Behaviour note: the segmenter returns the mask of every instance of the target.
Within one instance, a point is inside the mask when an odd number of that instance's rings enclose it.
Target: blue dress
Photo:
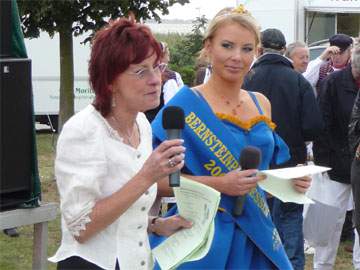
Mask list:
[[[210,250],[206,256],[199,260],[182,264],[176,269],[293,269],[286,255],[277,232],[272,223],[264,192],[258,187],[246,196],[244,211],[240,217],[235,217],[231,215],[236,197],[222,194],[219,210],[215,219],[215,235]],[[284,142],[273,131],[275,125],[265,116],[254,94],[248,91],[259,111],[258,116],[244,123],[229,115],[217,114],[213,116],[223,124],[222,131],[216,133],[220,138],[225,133],[229,133],[222,141],[228,141],[227,147],[234,146],[240,149],[248,145],[259,147],[262,153],[262,158],[260,169],[267,169],[272,162],[279,163],[286,161],[289,157],[288,149]],[[194,90],[184,87],[169,105],[177,105],[184,108],[187,126],[194,127],[190,120],[193,111],[201,115],[208,105],[201,95],[194,97],[194,107],[187,108],[193,97],[188,92],[181,97],[181,92]],[[197,169],[199,165],[193,163],[207,154],[201,153],[191,145],[195,139],[187,136],[191,129],[184,128],[185,147],[193,151],[186,152],[185,171],[194,175],[206,175],[206,173],[200,174]],[[159,123],[161,116],[158,116],[153,123],[154,139],[154,145],[159,144],[164,138],[162,128]],[[163,237],[151,236],[150,241],[153,248],[163,241]],[[207,111],[200,119],[204,119],[205,123],[210,126],[215,122],[213,117],[207,124],[205,118],[211,113]],[[172,215],[177,211],[175,206],[167,214]],[[199,104],[205,105],[197,112],[195,111]],[[194,128],[195,132],[199,135],[199,129]]]

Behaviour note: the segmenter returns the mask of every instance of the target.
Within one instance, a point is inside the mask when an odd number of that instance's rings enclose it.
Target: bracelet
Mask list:
[[[154,217],[153,219],[152,217],[149,228],[150,232],[156,235],[158,235],[155,231],[155,226],[156,220],[160,217]]]

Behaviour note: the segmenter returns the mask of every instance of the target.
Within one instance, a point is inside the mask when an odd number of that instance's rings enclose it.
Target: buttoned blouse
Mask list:
[[[55,163],[55,174],[60,196],[62,236],[61,245],[55,255],[48,260],[56,262],[72,256],[79,256],[105,269],[115,269],[116,260],[118,260],[120,269],[152,269],[153,261],[147,235],[148,217],[148,212],[155,199],[157,191],[156,183],[152,186],[118,218],[114,222],[85,242],[81,244],[74,239],[74,235],[79,235],[79,230],[85,228],[86,223],[90,222],[89,214],[97,201],[109,196],[124,186],[141,168],[152,151],[152,140],[151,127],[143,113],[138,113],[136,120],[140,134],[140,144],[136,149],[124,143],[122,139],[118,134],[91,104],[75,115],[64,125],[57,144],[57,153]]]

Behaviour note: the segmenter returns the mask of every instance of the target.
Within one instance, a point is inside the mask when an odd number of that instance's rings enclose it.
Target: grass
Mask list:
[[[0,270],[26,270],[32,268],[32,255],[33,233],[33,225],[19,227],[18,230],[20,237],[14,238],[9,237],[2,233],[0,233]],[[53,162],[54,158],[55,136],[48,134],[38,134],[37,137],[38,162],[43,202],[59,202],[59,198],[55,181],[54,176]],[[54,254],[60,243],[61,236],[60,221],[59,215],[54,221],[48,223],[48,257]],[[52,270],[56,270],[56,265],[48,262],[48,269]]]
[[[11,238],[0,232],[0,270],[24,270],[31,269],[32,263],[32,252],[33,230],[33,226],[24,226],[17,229],[21,236],[17,238]],[[59,202],[59,198],[56,185],[54,178],[53,162],[54,158],[54,150],[56,139],[56,137],[50,134],[38,134],[37,137],[38,162],[42,191],[42,198],[43,202]],[[60,221],[59,215],[56,220],[49,222],[48,249],[48,256],[52,256],[60,245],[61,236]],[[344,246],[351,244],[348,241],[340,245],[334,270],[346,270],[353,269],[352,264],[352,255],[344,250]],[[306,270],[312,269],[312,255],[307,255],[306,260]],[[52,270],[56,270],[56,265],[48,262],[48,269]]]
[[[344,250],[345,246],[350,246],[351,242],[349,241],[345,241],[347,242],[341,242],[339,247],[338,250],[337,256],[334,268],[334,270],[349,270],[354,269],[352,263],[352,254]],[[306,255],[306,263],[305,270],[308,270],[313,269],[313,255]]]

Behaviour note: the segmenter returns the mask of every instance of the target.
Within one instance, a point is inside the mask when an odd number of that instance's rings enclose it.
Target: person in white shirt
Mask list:
[[[166,66],[165,70],[162,73],[161,79],[162,81],[160,100],[159,105],[155,108],[145,111],[145,114],[150,123],[152,122],[155,117],[164,105],[168,103],[168,102],[184,85],[183,81],[180,74],[170,69]],[[163,54],[161,61],[163,63],[168,64],[170,60],[170,52],[167,43],[163,42],[159,42],[160,46],[162,50]]]
[[[149,28],[130,19],[119,19],[109,23],[96,34],[93,42],[89,65],[90,82],[95,94],[94,102],[66,122],[58,139],[55,172],[60,198],[62,222],[62,238],[61,245],[50,261],[59,263],[56,269],[153,269],[153,262],[148,237],[148,232],[169,236],[180,229],[191,227],[191,223],[179,216],[164,218],[150,217],[148,213],[157,195],[157,182],[183,167],[185,150],[180,139],[165,141],[153,151],[151,126],[142,112],[155,107],[159,104],[161,81],[161,74],[166,65],[161,63],[162,51]]]
[[[329,73],[345,68],[350,60],[352,46],[353,42],[352,38],[347,35],[343,34],[336,34],[329,38],[330,46],[324,50],[324,51],[319,57],[312,61],[310,61],[306,70],[302,75],[310,82],[312,86],[317,88],[318,93],[320,89],[320,84],[326,77]]]
[[[181,76],[178,72],[171,70],[167,67],[163,73],[162,80],[163,78],[163,84],[162,89],[164,97],[164,104],[165,104],[178,92],[180,88],[184,86],[184,84]],[[168,64],[170,61],[170,52],[167,43],[164,42],[160,42],[161,46],[163,50],[164,55],[162,61],[164,63]]]
[[[318,81],[319,77],[320,66],[324,64],[330,59],[332,55],[337,55],[340,51],[339,47],[335,46],[329,46],[324,50],[320,56],[313,60],[309,62],[308,66],[306,70],[303,74],[306,79],[310,82],[313,87],[315,87]]]

